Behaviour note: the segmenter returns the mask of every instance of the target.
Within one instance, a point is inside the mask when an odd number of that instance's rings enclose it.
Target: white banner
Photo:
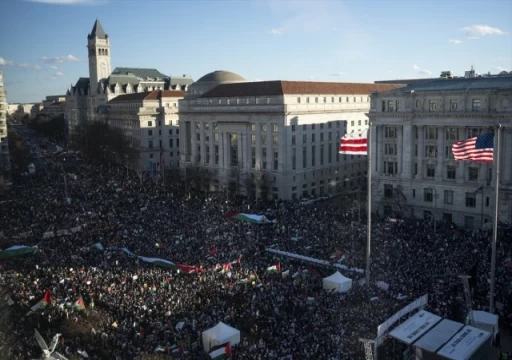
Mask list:
[[[402,317],[414,310],[423,306],[426,306],[428,302],[428,294],[425,295],[417,299],[413,302],[409,304],[393,315],[385,321],[385,322],[378,326],[377,331],[377,340],[379,340],[389,329],[395,323]],[[377,344],[380,345],[380,341],[377,341]]]
[[[268,248],[267,247],[266,251],[279,255],[289,257],[295,259],[309,262],[317,264],[336,267],[336,268],[353,272],[364,273],[364,269],[354,268],[349,268],[348,266],[340,264],[333,264],[330,262],[325,260],[321,260],[305,256],[292,253],[274,249]]]

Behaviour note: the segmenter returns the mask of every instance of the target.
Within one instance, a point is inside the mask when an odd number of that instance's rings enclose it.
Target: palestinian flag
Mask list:
[[[167,352],[165,353],[169,352],[169,348],[167,346],[163,346],[159,345],[155,350],[155,352]]]
[[[0,251],[0,259],[9,258],[18,256],[26,254],[32,254],[38,251],[34,247],[28,246],[23,246],[17,245],[9,248],[5,250]]]
[[[212,266],[212,271],[219,271],[223,269],[223,267],[219,264],[214,265],[216,266]]]
[[[226,273],[232,270],[232,266],[231,263],[227,263],[223,265],[223,272]]]
[[[157,243],[156,242],[155,247],[159,249],[163,249],[164,248],[164,244],[162,243]]]
[[[209,355],[212,360],[219,360],[226,359],[232,356],[230,344],[229,342],[224,344],[213,347],[210,350]]]
[[[274,221],[270,221],[265,215],[261,215],[244,213],[238,213],[234,212],[236,213],[231,213],[224,215],[228,218],[230,218],[235,219],[254,224],[262,224],[276,222]]]
[[[159,266],[174,269],[176,269],[176,265],[170,261],[164,259],[156,258],[152,258],[139,256],[139,260],[140,259],[145,262],[153,264]]]
[[[46,290],[45,294],[42,300],[41,308],[47,307],[46,306],[51,304],[51,294],[49,290]]]
[[[273,272],[271,273],[280,272],[280,263],[279,263],[275,265],[267,268],[267,272]]]
[[[78,300],[73,304],[73,309],[78,310],[85,310],[85,304],[81,295]]]
[[[51,304],[51,295],[49,290],[47,290],[42,300],[41,300],[33,306],[31,307],[31,311],[34,312],[41,308],[45,308],[47,305]]]

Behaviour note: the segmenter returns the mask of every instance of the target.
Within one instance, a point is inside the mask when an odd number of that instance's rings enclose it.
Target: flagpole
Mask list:
[[[367,209],[368,207],[367,216],[367,238],[366,261],[366,284],[369,290],[370,288],[370,265],[371,257],[370,259],[371,249],[371,216],[372,212],[371,195],[371,181],[372,167],[370,146],[371,142],[371,134],[372,122],[369,122],[369,126],[367,136],[367,149],[368,169],[368,173],[367,177],[368,181],[367,189],[367,198],[368,202]]]
[[[496,255],[497,234],[498,216],[499,194],[500,159],[500,138],[502,125],[500,123],[498,126],[497,136],[495,136],[495,149],[497,149],[496,160],[495,164],[496,168],[495,175],[495,203],[493,225],[492,253],[491,258],[491,269],[490,297],[490,302],[489,309],[490,313],[494,313],[494,293],[495,289]]]

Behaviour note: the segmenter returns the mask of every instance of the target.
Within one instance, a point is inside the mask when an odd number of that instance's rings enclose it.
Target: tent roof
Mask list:
[[[426,311],[422,310],[417,313],[408,319],[390,332],[390,336],[391,336],[407,344],[411,344],[419,338],[438,323],[441,319],[441,317]]]
[[[209,336],[218,340],[223,340],[228,338],[235,334],[239,333],[239,330],[236,329],[230,326],[223,323],[224,322],[219,322],[217,325],[211,328],[204,331],[203,334],[205,334]]]
[[[444,319],[434,327],[426,334],[413,345],[427,351],[435,352],[451,338],[455,334],[465,325],[448,319]]]
[[[351,279],[344,276],[338,271],[335,272],[335,273],[323,279],[326,280],[330,281],[343,282],[350,281]]]
[[[469,359],[476,350],[491,337],[491,333],[471,326],[464,326],[456,335],[451,338],[449,342],[438,351],[437,354],[452,360],[464,360]]]
[[[498,315],[493,314],[488,312],[480,311],[473,311],[473,318],[476,324],[477,323],[490,324],[494,326],[498,325]]]

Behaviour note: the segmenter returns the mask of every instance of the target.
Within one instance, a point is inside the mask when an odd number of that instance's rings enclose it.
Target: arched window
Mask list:
[[[105,55],[108,56],[108,49],[105,49]]]

